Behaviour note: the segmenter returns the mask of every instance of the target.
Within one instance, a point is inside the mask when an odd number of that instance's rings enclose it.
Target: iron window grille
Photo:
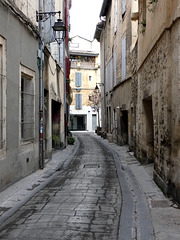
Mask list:
[[[35,114],[34,110],[35,106],[34,101],[35,103],[34,84],[33,80],[23,76],[21,79],[21,140],[24,141],[30,141],[34,139],[35,135]]]

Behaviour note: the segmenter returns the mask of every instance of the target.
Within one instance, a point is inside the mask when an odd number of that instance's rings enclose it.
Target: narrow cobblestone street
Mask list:
[[[11,217],[1,231],[0,235],[0,239],[8,240],[13,239],[59,239],[63,240],[67,239],[80,240],[95,239],[99,240],[103,239],[114,240],[118,238],[121,204],[121,198],[120,189],[115,164],[111,152],[106,149],[87,134],[81,134],[79,138],[80,146],[79,150],[66,171],[60,174],[51,182],[28,202],[15,214]]]

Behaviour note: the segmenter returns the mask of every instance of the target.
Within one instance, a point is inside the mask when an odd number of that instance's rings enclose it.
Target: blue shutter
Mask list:
[[[79,94],[75,94],[75,108],[78,109],[78,96],[77,95]]]
[[[82,94],[75,94],[75,108],[78,109],[82,109]]]
[[[82,73],[79,72],[75,72],[75,86],[77,87],[81,87],[82,83]]]
[[[79,87],[83,86],[82,85],[82,73],[79,73]]]
[[[126,75],[126,37],[124,37],[122,41],[122,80],[125,79]]]
[[[82,109],[82,94],[79,94],[79,109]]]

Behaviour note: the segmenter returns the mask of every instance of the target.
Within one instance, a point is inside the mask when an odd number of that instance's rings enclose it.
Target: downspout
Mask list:
[[[43,113],[44,94],[43,87],[44,89],[43,82],[43,40],[42,36],[43,26],[42,18],[40,16],[39,21],[39,28],[40,38],[39,42],[40,56],[39,76],[39,93],[40,97],[39,110],[39,165],[40,169],[43,169],[44,167],[44,162],[43,145],[43,120],[44,122]],[[39,0],[39,13],[43,12],[42,11],[42,0]]]
[[[105,137],[106,137],[107,131],[107,127],[106,112],[106,55],[105,50],[106,44],[105,29],[106,23],[107,22],[103,21],[104,25],[103,27],[104,41],[104,125]]]
[[[67,144],[66,141],[67,141],[66,138],[67,133],[66,128],[66,121],[67,123],[66,117],[67,119],[66,114],[67,116],[66,109],[66,65],[65,56],[66,40],[65,42],[66,30],[65,33],[63,44],[63,60],[64,76],[64,142],[65,148]],[[63,0],[63,21],[66,26],[66,0]]]

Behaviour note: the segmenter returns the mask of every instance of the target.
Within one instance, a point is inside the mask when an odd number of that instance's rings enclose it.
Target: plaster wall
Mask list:
[[[21,22],[4,7],[0,6],[0,20],[1,24],[0,33],[1,36],[6,39],[7,45],[7,54],[6,58],[7,74],[6,78],[7,84],[7,89],[6,104],[7,108],[6,119],[6,152],[4,157],[0,159],[0,188],[10,183],[14,182],[36,170],[38,167],[38,148],[39,150],[38,142],[39,134],[38,127],[39,121],[38,116],[39,108],[38,110],[39,102],[39,88],[37,58],[38,41],[36,37]],[[24,143],[20,142],[19,135],[20,124],[19,113],[20,109],[19,108],[19,83],[21,78],[20,73],[20,66],[21,64],[29,69],[35,73],[35,137],[34,141]]]
[[[58,103],[60,103],[60,124],[60,139],[64,139],[64,78],[63,80],[64,75],[62,70],[51,55],[49,53],[46,48],[45,64],[44,75],[43,77],[44,81],[44,87],[47,91],[47,93],[45,99],[45,103],[47,106],[45,109],[45,126],[46,130],[45,137],[45,154],[46,158],[51,159],[52,155],[52,100],[53,100]]]

